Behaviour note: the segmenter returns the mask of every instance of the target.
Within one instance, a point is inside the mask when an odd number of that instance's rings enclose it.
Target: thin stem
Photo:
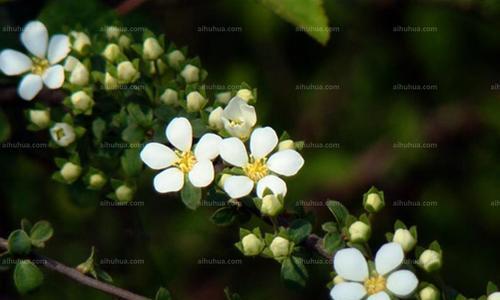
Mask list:
[[[107,283],[102,282],[87,276],[83,274],[74,268],[69,267],[53,259],[33,253],[31,259],[35,260],[48,269],[59,273],[79,283],[119,298],[129,300],[150,300],[150,298],[145,297]],[[0,238],[0,249],[8,250],[8,245],[7,240]]]

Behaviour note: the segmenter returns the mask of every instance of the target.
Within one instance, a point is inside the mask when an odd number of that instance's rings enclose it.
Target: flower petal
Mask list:
[[[178,168],[172,167],[161,172],[154,177],[154,187],[157,192],[161,193],[176,192],[182,189],[184,182],[184,175],[182,171]]]
[[[238,97],[235,97],[230,100],[228,104],[225,108],[223,112],[223,116],[228,119],[232,120],[236,119],[240,119],[242,117],[242,113],[240,108],[244,105],[248,105],[244,100]]]
[[[197,162],[190,171],[188,175],[190,182],[196,187],[205,187],[209,185],[213,181],[214,177],[214,169],[213,165],[211,161],[207,159]]]
[[[140,153],[140,156],[143,162],[149,167],[156,170],[160,169],[164,169],[172,165],[178,158],[174,151],[168,147],[162,144],[153,142],[154,143],[148,143],[143,149]]]
[[[195,155],[198,160],[207,159],[212,160],[216,158],[219,154],[219,149],[222,138],[215,134],[211,133],[207,133],[202,136],[196,146],[194,152]]]
[[[250,140],[250,147],[251,153],[255,159],[259,159],[265,157],[275,148],[278,143],[278,137],[274,129],[270,127],[266,127],[262,128],[258,128],[253,131]]]
[[[265,190],[267,188],[272,191],[273,195],[278,195],[280,194],[284,196],[286,195],[287,191],[287,187],[285,182],[280,178],[274,175],[267,175],[258,181],[256,189],[257,194],[259,198],[262,198]]]
[[[220,155],[223,160],[232,165],[239,167],[245,166],[248,162],[248,155],[245,146],[241,140],[232,136],[231,138],[227,138],[222,140],[220,144]]]
[[[29,75],[24,76],[20,83],[19,84],[18,89],[18,93],[22,99],[27,100],[32,100],[39,92],[42,88],[43,86],[43,82],[41,77],[37,75],[31,74],[27,74]]]
[[[70,42],[68,36],[61,34],[56,34],[51,37],[48,47],[48,52],[47,57],[50,64],[55,64],[66,58],[70,51]]]
[[[404,253],[402,248],[400,244],[392,242],[393,243],[386,243],[377,251],[375,259],[375,264],[377,272],[381,275],[385,275],[394,270],[402,264],[404,257]]]
[[[48,40],[48,33],[46,28],[44,24],[38,21],[31,21],[25,26],[21,35],[21,41],[26,48],[28,50],[34,55],[40,58],[45,58],[47,48]]]
[[[337,274],[346,280],[362,282],[368,277],[368,265],[365,258],[359,250],[354,248],[347,248],[341,250],[337,252],[334,258],[334,268]]]
[[[249,178],[245,176],[230,176],[229,178],[225,179],[224,184],[224,189],[227,194],[232,198],[240,198],[245,196],[249,194],[252,190],[254,185],[253,181]]]
[[[24,54],[18,51],[10,49],[5,49],[0,54],[0,70],[8,76],[17,75],[21,74],[31,69],[32,65],[32,62],[30,58]]]
[[[343,282],[334,286],[331,291],[330,295],[333,300],[359,300],[363,298],[367,293],[363,285],[353,282]]]
[[[382,292],[377,293],[372,295],[367,298],[367,300],[390,300],[390,299],[389,295],[385,292],[382,291]]]
[[[64,68],[60,65],[55,65],[50,67],[46,70],[42,76],[44,82],[47,87],[51,89],[55,89],[59,88],[63,85],[65,77],[64,72]]]
[[[192,144],[192,127],[188,119],[182,117],[178,117],[173,119],[169,124],[166,129],[166,136],[170,143],[178,149],[182,151],[190,151]]]
[[[296,174],[302,167],[304,163],[304,160],[300,154],[295,150],[287,149],[288,150],[283,150],[275,153],[270,157],[267,163],[267,167],[274,172],[284,176],[292,176]]]
[[[402,298],[410,296],[416,289],[418,285],[418,280],[414,273],[408,270],[399,270],[389,275],[387,282],[387,286],[388,290],[395,294],[398,297]]]
[[[495,292],[491,294],[490,294],[487,299],[488,300],[499,300],[500,298],[500,292]]]

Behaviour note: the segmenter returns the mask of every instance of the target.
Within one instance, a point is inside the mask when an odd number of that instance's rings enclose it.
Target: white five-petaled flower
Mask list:
[[[227,106],[225,107],[221,117],[222,122],[225,129],[231,136],[237,137],[245,141],[249,136],[251,132],[257,121],[257,118],[255,110],[253,106],[247,104],[247,102],[239,97],[233,97],[229,102]]]
[[[220,145],[220,155],[223,160],[234,166],[242,168],[245,175],[236,175],[228,177],[224,182],[224,189],[231,198],[240,198],[248,195],[256,183],[256,191],[258,196],[262,198],[266,187],[276,195],[280,194],[284,196],[287,190],[286,183],[279,177],[273,173],[284,176],[293,176],[300,170],[304,163],[304,160],[298,152],[290,149],[276,152],[268,158],[267,157],[276,147],[278,143],[278,138],[275,131],[271,127],[255,128],[250,138],[250,157],[248,154],[245,145],[240,139],[233,137],[227,138],[222,141]]]
[[[58,63],[64,59],[70,51],[70,42],[68,36],[61,34],[52,35],[49,42],[47,29],[44,24],[38,21],[30,21],[24,28],[20,38],[26,49],[34,56],[30,57],[18,51],[10,49],[3,50],[0,54],[0,68],[7,76],[19,75],[27,73],[21,81],[18,87],[18,92],[21,98],[25,100],[32,100],[42,88],[44,83],[49,89],[55,89],[59,88],[63,85],[65,76],[63,67]]]
[[[390,300],[392,296],[399,298],[405,298],[410,296],[416,289],[418,285],[418,279],[410,270],[397,270],[404,260],[404,252],[401,245],[392,242],[384,245],[380,248],[376,254],[375,261],[375,270],[370,274],[367,262],[363,255],[358,249],[352,248],[343,249],[337,252],[334,258],[334,267],[337,274],[346,281],[336,284],[332,289],[330,294],[333,300],[359,300],[363,299],[372,300]]]
[[[154,142],[147,144],[141,152],[140,156],[144,163],[153,169],[157,170],[166,169],[154,177],[154,186],[156,190],[161,193],[174,192],[181,190],[184,186],[185,174],[195,187],[206,187],[214,180],[214,169],[212,161],[219,155],[219,145],[222,139],[220,136],[210,133],[203,135],[195,147],[193,153],[192,148],[193,132],[192,127],[188,119],[181,117],[177,117],[170,122],[166,129],[166,136],[168,140],[177,150],[174,150],[162,144]]]

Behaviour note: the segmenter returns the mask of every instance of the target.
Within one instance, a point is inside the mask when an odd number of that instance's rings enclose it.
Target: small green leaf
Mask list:
[[[215,211],[211,217],[212,222],[219,226],[227,226],[232,224],[237,218],[238,214],[236,210],[232,207],[224,207]]]
[[[344,243],[339,233],[338,233],[331,232],[326,234],[323,240],[323,242],[325,249],[328,253],[332,254],[344,246]]]
[[[292,222],[288,230],[288,233],[291,239],[297,244],[301,242],[311,234],[312,229],[312,225],[307,221],[303,219],[297,219]]]
[[[25,231],[26,232],[30,232],[32,227],[32,225],[30,221],[28,219],[24,218],[21,221],[21,229]]]
[[[489,283],[488,281],[487,288],[487,294],[489,295],[493,293],[498,291],[498,287],[494,283],[490,281]]]
[[[122,132],[122,139],[127,142],[132,143],[138,143],[142,141],[145,135],[145,133],[143,129],[136,124],[134,123],[130,123]]]
[[[8,248],[10,253],[17,255],[26,255],[30,253],[31,249],[31,242],[30,238],[26,232],[20,229],[14,231],[9,235],[8,242]]]
[[[21,294],[25,294],[35,289],[41,285],[43,281],[43,274],[35,264],[28,260],[24,260],[17,263],[14,273],[14,282],[17,289]]]
[[[127,176],[135,176],[139,174],[142,169],[142,162],[140,158],[140,149],[138,148],[133,148],[129,149],[126,149],[120,159],[122,168]]]
[[[53,229],[50,223],[47,221],[42,220],[42,221],[37,222],[33,227],[30,232],[31,243],[36,247],[44,247],[46,241],[47,241],[52,237],[53,233]]]
[[[102,268],[97,267],[96,269],[95,267],[95,271],[97,278],[98,279],[105,282],[109,283],[113,283],[113,279],[112,278],[108,273],[101,269]]]
[[[171,300],[172,298],[170,293],[166,288],[162,287],[160,287],[156,294],[155,298],[153,299],[158,300]]]
[[[100,143],[103,140],[104,132],[106,128],[106,124],[104,120],[100,118],[96,118],[92,123],[92,132],[96,139],[96,142]]]
[[[281,269],[281,276],[287,286],[292,287],[292,288],[303,287],[305,286],[308,277],[308,273],[300,258],[293,256],[285,259],[283,261]]]
[[[334,216],[340,226],[344,226],[348,217],[349,213],[346,207],[338,201],[330,200],[325,203]]]
[[[201,203],[201,189],[196,187],[192,185],[188,179],[189,178],[185,178],[185,181],[183,189],[181,191],[181,197],[184,204],[189,208],[193,210],[195,210]]]

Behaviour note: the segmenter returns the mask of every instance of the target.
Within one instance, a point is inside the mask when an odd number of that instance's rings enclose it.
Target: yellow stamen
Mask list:
[[[33,57],[32,60],[32,67],[31,72],[34,74],[38,75],[42,75],[49,66],[48,60],[36,57]]]
[[[234,127],[239,126],[243,124],[243,121],[239,120],[230,120],[229,122],[229,126],[232,127]]]
[[[264,177],[268,174],[268,168],[266,164],[265,158],[257,159],[250,158],[250,163],[243,167],[244,172],[247,176],[248,177],[255,182],[256,182]]]
[[[364,282],[364,286],[369,296],[385,290],[386,288],[386,280],[383,276],[377,275],[378,276],[373,276],[369,278]]]
[[[177,153],[178,159],[176,163],[174,164],[184,173],[188,173],[196,163],[197,162],[196,158],[192,152],[190,151],[186,151],[184,152],[179,152]]]

